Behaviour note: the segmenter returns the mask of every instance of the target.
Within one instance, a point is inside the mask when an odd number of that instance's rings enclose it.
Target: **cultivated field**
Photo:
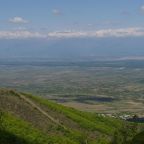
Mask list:
[[[32,93],[36,95],[41,95],[58,102],[68,106],[77,108],[81,110],[104,113],[111,113],[128,112],[135,113],[143,115],[144,99],[144,61],[117,61],[109,62],[111,61],[103,62],[54,62],[40,61],[36,62],[14,61],[13,62],[9,61],[0,61],[0,87],[4,87],[13,88],[22,91]]]

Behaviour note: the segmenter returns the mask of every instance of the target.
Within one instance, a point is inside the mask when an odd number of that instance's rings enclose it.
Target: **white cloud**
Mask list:
[[[144,13],[144,6],[143,4],[140,8],[141,12]]]
[[[21,17],[15,17],[10,19],[9,18],[9,22],[17,24],[25,24],[29,22]]]
[[[38,38],[47,38],[47,36],[38,32],[23,31],[0,31],[0,39],[23,39]]]
[[[144,36],[144,28],[122,28],[120,29],[112,29],[100,30],[96,32],[95,31],[95,36],[100,37],[123,37],[138,36]]]
[[[62,38],[77,38],[81,37],[79,38],[90,37],[102,38],[109,37],[123,37],[138,36],[144,36],[144,28],[122,28],[120,29],[105,29],[94,31],[72,31],[56,32],[52,32],[48,34],[49,37]]]
[[[42,32],[34,32],[26,30],[22,30],[6,31],[0,31],[0,39],[28,39],[32,38],[47,39],[58,39],[75,38],[101,38],[118,37],[116,38],[123,37],[144,37],[144,28],[142,27],[138,27],[133,28],[129,28],[113,29],[103,29],[95,31],[66,31],[58,32],[60,31],[54,32],[48,32],[50,33]]]
[[[48,37],[62,38],[74,38],[83,37],[87,37],[87,32],[83,32],[75,31],[76,32],[70,31],[64,31],[62,32],[52,32],[48,33]]]
[[[61,15],[61,11],[57,9],[53,9],[52,12],[53,14],[57,16],[60,15]]]

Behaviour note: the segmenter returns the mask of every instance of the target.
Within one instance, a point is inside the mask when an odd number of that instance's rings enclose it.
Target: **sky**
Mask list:
[[[20,30],[18,29],[48,32],[61,31],[59,32],[66,31],[91,31],[105,29],[131,28],[142,27],[144,26],[144,0],[108,0],[110,1],[102,0],[45,0],[11,0],[13,1],[5,0],[0,0],[0,30]]]
[[[62,48],[66,41],[70,41],[70,39],[80,39],[78,38],[87,39],[94,39],[98,42],[98,39],[104,39],[102,40],[109,39],[109,43],[111,43],[112,39],[121,39],[125,46],[128,39],[139,39],[141,40],[144,36],[144,0],[10,0],[0,0],[0,47],[8,47],[4,45],[5,40],[8,44],[12,40],[15,42],[25,40],[32,40],[33,44],[28,46],[34,47],[34,43],[38,38],[38,40],[43,40],[47,41],[48,45],[54,40],[59,42],[60,39]],[[136,47],[142,49],[142,44],[137,46],[137,40],[136,41]],[[97,44],[101,47],[103,46],[102,42]],[[114,47],[116,44],[108,46]],[[2,53],[1,49],[5,48],[1,48],[0,51]],[[123,45],[120,47],[123,48]]]

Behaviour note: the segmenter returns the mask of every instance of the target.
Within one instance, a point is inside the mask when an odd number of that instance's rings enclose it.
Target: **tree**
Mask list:
[[[3,116],[4,114],[2,110],[0,110],[0,130],[3,130],[4,128],[4,123]]]
[[[113,141],[112,139],[112,144],[123,144],[124,143],[124,139],[123,135],[120,131],[116,131],[114,134]]]
[[[137,134],[138,130],[138,125],[135,123],[128,123],[130,124],[125,124],[122,128],[115,132],[114,135],[112,142],[112,144],[129,144],[135,135]]]

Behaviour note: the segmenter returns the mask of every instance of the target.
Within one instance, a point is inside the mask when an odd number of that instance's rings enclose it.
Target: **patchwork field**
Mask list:
[[[30,93],[43,96],[62,104],[68,106],[77,108],[81,110],[102,113],[115,113],[128,112],[136,114],[143,115],[144,99],[144,61],[126,61],[88,62],[58,62],[36,61],[29,62],[21,61],[10,61],[0,61],[0,87],[4,87],[11,88]]]

